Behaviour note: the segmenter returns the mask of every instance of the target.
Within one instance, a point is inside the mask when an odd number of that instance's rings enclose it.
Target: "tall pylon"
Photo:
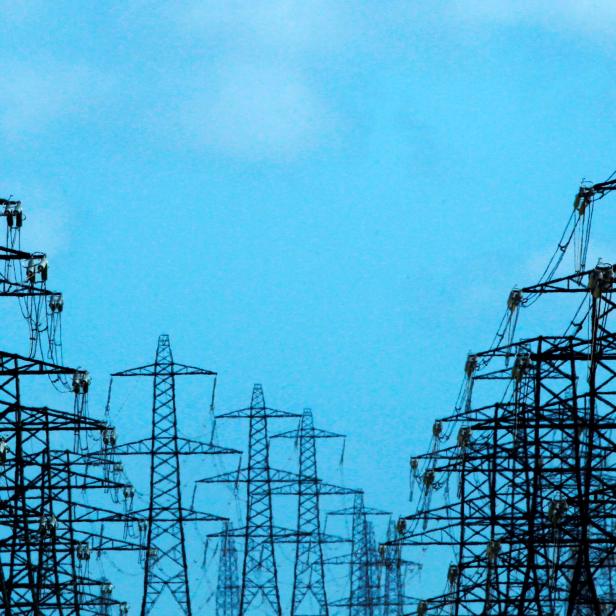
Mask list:
[[[350,616],[377,616],[380,604],[378,593],[378,583],[380,562],[374,540],[374,530],[368,516],[390,516],[389,512],[365,507],[363,491],[355,494],[353,507],[331,512],[328,515],[352,516],[352,547],[350,555],[328,559],[325,563],[334,564],[344,564],[349,566],[349,597],[337,601],[331,604],[338,608],[348,608]]]
[[[405,606],[416,601],[415,597],[406,596],[406,585],[407,575],[411,572],[421,571],[421,564],[403,558],[400,544],[395,541],[405,530],[405,522],[402,518],[397,523],[392,520],[389,525],[387,535],[387,542],[379,546],[380,557],[382,564],[382,571],[379,603],[382,608],[382,616],[402,616],[406,611]]]
[[[613,492],[605,488],[616,484],[613,437],[616,402],[614,379],[616,372],[616,267],[601,260],[591,270],[586,267],[591,226],[600,199],[616,191],[616,179],[592,185],[583,182],[576,195],[573,209],[551,259],[536,283],[509,292],[506,312],[489,348],[466,358],[463,384],[454,412],[435,421],[428,452],[411,459],[412,480],[422,491],[415,511],[407,518],[408,528],[398,541],[405,546],[446,546],[455,554],[447,572],[445,592],[418,603],[417,614],[464,616],[494,614],[616,616],[616,574],[613,537],[615,506]],[[559,321],[522,318],[519,312],[539,305],[539,316],[557,312]],[[457,485],[455,492],[448,489],[452,479]],[[568,273],[561,271],[560,264],[567,264]],[[519,318],[522,329],[515,333]]]
[[[297,485],[299,475],[283,470],[271,469],[269,459],[268,419],[279,419],[300,418],[297,414],[266,407],[262,386],[256,383],[253,388],[250,407],[216,416],[217,418],[240,419],[249,419],[248,467],[213,477],[202,479],[197,483],[246,483],[246,527],[232,531],[233,536],[244,538],[244,547],[239,616],[254,614],[261,616],[282,616],[278,582],[278,577],[274,546],[275,542],[282,539],[288,540],[296,537],[296,531],[277,527],[273,524],[272,501],[272,483]]]
[[[297,537],[291,612],[291,616],[329,616],[329,610],[326,589],[323,556],[323,542],[339,542],[343,540],[334,537],[324,537],[321,532],[320,509],[320,494],[335,494],[339,495],[352,494],[353,490],[322,483],[318,478],[316,440],[321,439],[329,439],[344,438],[344,435],[315,428],[311,409],[304,409],[298,429],[276,435],[271,438],[293,438],[299,445],[299,479],[296,492],[298,496]],[[290,493],[294,486],[288,486],[275,493]]]
[[[168,334],[162,334],[158,340],[155,363],[148,365],[115,373],[111,377],[152,377],[154,382],[151,433],[149,438],[115,446],[108,453],[115,455],[148,455],[150,459],[149,505],[142,513],[147,517],[147,531],[141,616],[149,616],[165,588],[169,591],[184,616],[192,616],[184,526],[185,522],[221,521],[223,518],[185,507],[182,502],[180,464],[180,455],[240,453],[234,450],[219,447],[212,444],[179,437],[178,432],[175,393],[175,376],[215,376],[215,372],[174,362]]]
[[[231,524],[227,522],[220,538],[221,543],[216,594],[216,616],[238,616],[240,605],[240,588],[238,572],[238,567],[237,550],[232,530]]]

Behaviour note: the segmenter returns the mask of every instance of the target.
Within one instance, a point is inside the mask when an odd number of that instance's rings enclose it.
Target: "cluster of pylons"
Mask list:
[[[50,269],[45,253],[21,251],[21,231],[26,219],[20,201],[1,198],[0,205],[6,224],[6,245],[0,248],[4,268],[0,275],[0,295],[15,298],[28,325],[28,353],[0,353],[0,449],[1,481],[0,598],[3,614],[125,616],[130,613],[229,616],[260,615],[325,616],[342,612],[357,616],[401,616],[412,599],[406,595],[406,580],[421,568],[402,557],[401,548],[391,543],[400,531],[387,512],[364,506],[364,491],[322,481],[318,473],[317,442],[322,439],[344,439],[343,435],[315,428],[311,409],[296,413],[267,407],[262,386],[254,384],[249,407],[213,416],[217,372],[175,362],[168,334],[159,336],[154,363],[112,374],[105,409],[100,420],[91,416],[87,403],[92,383],[88,370],[63,366],[61,324],[65,298],[48,288]],[[245,419],[248,425],[247,466],[189,481],[188,487],[228,484],[233,488],[242,520],[232,520],[227,507],[212,500],[213,513],[199,511],[190,497],[182,470],[186,456],[208,460],[241,455],[241,451],[217,444],[215,423],[218,419]],[[151,430],[147,435],[129,434],[123,443],[113,425],[113,382],[133,377],[148,378],[153,384],[152,407],[131,409],[131,413],[149,414]],[[211,412],[214,422],[207,438],[184,438],[178,427],[180,416],[192,410],[177,408],[176,387],[181,387],[179,377],[203,377],[212,380]],[[215,571],[216,586],[206,602],[195,607],[190,585],[203,572],[195,571],[194,554],[205,549],[186,538],[191,526],[205,529],[206,544],[215,543],[217,556],[208,560],[206,568]],[[286,438],[297,446],[295,471],[270,467],[270,442]],[[58,411],[50,404],[34,406],[29,400],[30,382],[34,376],[48,383],[50,397],[60,399]],[[290,529],[278,523],[273,498],[279,496],[294,498],[295,519]],[[142,486],[128,478],[129,459],[141,459],[149,480]],[[335,535],[324,530],[326,515],[347,518],[350,531]],[[137,581],[126,596],[115,597],[126,582],[127,566]],[[271,435],[268,424],[273,420],[290,423],[286,431]],[[280,565],[279,551],[292,546],[292,564]],[[337,499],[338,506],[327,512],[320,510],[323,497]],[[292,579],[292,589],[285,594],[280,591],[281,579]],[[382,518],[380,545],[373,520]],[[44,384],[35,389],[39,398]],[[329,576],[334,569],[345,573]]]
[[[25,217],[19,200],[0,199],[6,230],[6,244],[1,247],[0,296],[15,298],[28,325],[27,353],[0,352],[0,607],[4,615],[150,615],[283,616],[401,616],[406,613],[421,616],[616,616],[616,334],[614,330],[616,266],[603,261],[587,266],[590,231],[596,203],[616,190],[616,180],[581,186],[559,244],[538,283],[510,291],[503,318],[490,348],[467,356],[461,390],[453,411],[436,420],[427,452],[410,458],[411,498],[418,497],[415,512],[394,522],[389,513],[364,506],[364,491],[322,480],[316,443],[345,436],[314,427],[312,411],[292,412],[267,407],[262,385],[254,385],[248,407],[215,414],[216,372],[175,362],[168,335],[159,336],[154,363],[113,373],[103,418],[92,418],[87,404],[92,381],[87,370],[64,366],[61,333],[63,295],[48,288],[50,270],[45,253],[23,251],[20,238]],[[153,406],[130,411],[146,415],[152,431],[120,441],[113,424],[112,383],[132,377],[152,379]],[[181,377],[204,377],[212,381],[212,425],[207,438],[186,438],[179,433],[179,418],[192,410],[179,408],[175,393]],[[242,452],[218,443],[216,420],[245,420],[249,427],[244,466],[234,464],[234,470],[183,476],[186,457],[208,460],[232,459]],[[428,589],[441,568],[442,590],[423,597],[420,590],[407,594],[407,579],[422,568],[413,559],[430,546]],[[230,486],[239,514],[234,519],[226,505],[211,498],[213,513],[194,508],[196,487],[213,490],[219,483]],[[270,463],[270,446],[275,439],[287,439],[297,446],[294,470],[274,468]],[[212,572],[215,583],[206,601],[195,607],[190,584],[200,575]],[[126,459],[141,459],[149,480],[142,486],[132,483],[125,469]],[[294,522],[281,525],[273,500],[278,497],[293,498]],[[115,597],[127,565],[133,557],[131,596]],[[538,324],[519,318],[523,310],[552,301]],[[331,533],[325,529],[329,518],[348,518],[349,532]],[[195,570],[195,552],[206,553],[213,543],[217,557],[205,559],[204,571]],[[204,546],[186,538],[191,527],[203,529]],[[268,432],[271,420],[292,425],[275,435]],[[339,501],[330,511],[321,510],[324,497]],[[287,563],[279,554],[290,547],[294,556]],[[60,403],[40,403],[44,395]],[[381,518],[381,543],[375,526]]]
[[[607,616],[616,614],[616,350],[615,315],[616,265],[602,261],[587,266],[591,222],[597,201],[616,190],[616,180],[581,186],[575,198],[572,213],[554,255],[537,283],[510,292],[506,312],[489,349],[469,354],[464,367],[464,381],[454,410],[435,421],[428,451],[410,459],[412,492],[418,493],[416,511],[401,520],[402,534],[389,544],[409,550],[428,547],[448,566],[432,573],[441,575],[442,591],[417,602],[412,613],[422,616],[518,615],[531,616]],[[538,322],[525,318],[543,309]],[[559,271],[565,263],[569,270],[561,275]]]

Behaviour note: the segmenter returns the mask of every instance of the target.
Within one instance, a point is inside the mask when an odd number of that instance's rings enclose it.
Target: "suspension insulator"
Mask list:
[[[434,484],[435,474],[434,470],[430,470],[425,471],[423,478],[423,482],[426,493],[429,492],[433,485]]]
[[[57,522],[55,515],[48,516],[46,515],[42,515],[40,520],[39,527],[39,532],[42,537],[53,536],[55,533]]]
[[[74,393],[79,394],[84,394],[88,393],[90,384],[91,382],[91,378],[88,371],[84,370],[77,370],[73,375],[72,388]]]
[[[157,560],[159,556],[159,552],[158,548],[154,547],[152,547],[148,549],[148,558],[155,561]]]
[[[486,550],[486,555],[489,561],[493,561],[497,558],[501,551],[501,542],[497,540],[491,540],[488,544]]]
[[[573,206],[576,211],[582,216],[590,202],[593,192],[592,188],[581,185],[575,197]]]
[[[62,294],[55,294],[50,297],[49,302],[49,307],[52,313],[61,313],[63,310],[64,302]]]
[[[516,356],[512,370],[512,377],[516,382],[520,382],[524,376],[528,373],[532,365],[531,359],[529,353],[520,353]]]
[[[77,545],[76,554],[78,559],[82,561],[90,561],[91,551],[89,544],[86,542],[82,542]]]
[[[508,297],[507,303],[507,307],[510,312],[514,312],[521,303],[523,298],[521,291],[517,289],[513,289],[510,293]]]
[[[547,515],[549,519],[554,526],[558,525],[562,520],[568,509],[568,505],[566,500],[562,499],[555,499],[550,502],[548,509]]]
[[[0,464],[5,464],[7,460],[8,453],[10,452],[10,449],[4,437],[0,437]]]
[[[102,440],[105,447],[112,447],[116,445],[117,439],[117,433],[115,427],[108,427],[102,430]]]
[[[4,211],[7,222],[7,227],[12,229],[16,229],[20,228],[23,224],[23,214],[21,204],[21,202],[17,201],[5,201],[4,206],[5,210]]]
[[[476,355],[470,354],[467,358],[465,365],[465,374],[468,379],[472,377],[477,367],[477,359]]]
[[[588,283],[588,287],[594,297],[599,298],[604,293],[612,290],[614,279],[614,268],[610,265],[599,265],[589,273]]]
[[[459,430],[457,440],[457,445],[462,449],[466,448],[470,443],[472,435],[472,429],[469,427],[464,427]]]
[[[449,567],[447,575],[447,581],[449,585],[450,586],[454,586],[456,583],[458,578],[459,572],[458,566],[455,564],[451,564]]]

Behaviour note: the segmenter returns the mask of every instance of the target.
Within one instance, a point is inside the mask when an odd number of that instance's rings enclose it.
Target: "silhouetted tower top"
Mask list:
[[[278,577],[274,547],[275,540],[280,537],[292,537],[295,532],[277,528],[273,525],[272,502],[272,475],[269,460],[268,418],[280,419],[297,418],[297,414],[266,407],[262,385],[254,384],[249,407],[223,414],[217,417],[232,419],[249,419],[249,431],[248,468],[208,479],[200,480],[205,483],[222,482],[246,482],[247,498],[246,523],[245,528],[234,531],[234,535],[244,537],[244,547],[242,581],[240,600],[240,616],[251,613],[278,616],[282,615],[278,583]],[[283,471],[276,471],[276,481],[297,481],[297,475]]]
[[[378,569],[380,564],[375,545],[372,526],[369,520],[369,516],[390,516],[389,512],[377,509],[365,507],[363,491],[355,494],[352,507],[330,512],[329,515],[346,516],[352,516],[352,543],[351,554],[328,559],[325,563],[349,565],[349,583],[350,587],[348,598],[335,601],[332,605],[339,608],[347,607],[349,616],[376,616],[379,604],[378,592],[376,587],[378,583]]]
[[[216,594],[216,616],[238,616],[240,607],[240,587],[238,572],[237,551],[231,525],[228,521],[219,539],[221,543]]]
[[[314,428],[312,410],[304,409],[299,428],[271,437],[292,439],[299,444],[299,479],[296,485],[278,488],[275,493],[298,494],[297,528],[298,532],[294,570],[291,616],[328,616],[329,610],[327,598],[323,557],[323,542],[342,542],[341,538],[322,535],[320,517],[320,494],[342,495],[354,493],[353,490],[322,483],[318,478],[316,440],[321,439],[329,439],[344,438],[344,435]]]
[[[215,376],[215,372],[174,362],[168,335],[161,335],[158,340],[155,363],[116,373],[111,377],[153,377],[153,398],[151,436],[145,439],[115,446],[108,452],[112,455],[148,455],[150,459],[150,475],[149,506],[143,513],[147,515],[147,535],[144,568],[144,586],[141,610],[141,616],[149,615],[164,591],[168,590],[184,615],[192,616],[184,525],[188,521],[219,521],[223,518],[185,507],[182,502],[180,464],[180,455],[240,453],[233,450],[178,436],[175,390],[175,376]]]

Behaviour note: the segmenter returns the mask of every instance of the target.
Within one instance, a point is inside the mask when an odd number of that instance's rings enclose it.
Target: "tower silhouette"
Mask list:
[[[323,535],[321,531],[320,510],[320,496],[324,494],[331,495],[353,494],[353,490],[323,483],[318,479],[316,440],[322,439],[344,438],[344,435],[314,428],[312,411],[305,408],[298,429],[276,435],[271,438],[287,438],[295,440],[299,445],[299,478],[296,486],[292,484],[275,489],[275,493],[297,494],[298,500],[296,552],[294,570],[291,616],[328,616],[329,612],[326,589],[323,555],[323,542],[343,542],[341,538]]]
[[[378,594],[379,569],[381,565],[374,541],[374,530],[368,517],[373,516],[391,515],[387,512],[365,507],[363,492],[357,492],[354,498],[353,506],[337,511],[329,512],[329,515],[352,516],[352,542],[351,554],[326,560],[330,564],[343,564],[349,566],[349,594],[348,598],[335,601],[332,605],[338,608],[349,608],[349,616],[376,616],[380,603]]]
[[[273,524],[272,502],[272,483],[297,485],[299,475],[270,467],[269,454],[268,419],[299,418],[297,414],[266,407],[262,386],[255,383],[249,407],[217,416],[221,418],[249,420],[249,436],[248,467],[213,477],[199,480],[200,483],[246,483],[246,527],[230,531],[235,536],[244,538],[244,547],[239,615],[244,616],[250,613],[278,616],[282,615],[278,583],[278,576],[274,547],[275,541],[297,537],[295,531],[277,527]]]
[[[234,450],[219,447],[209,443],[179,437],[178,432],[175,393],[175,377],[180,376],[215,376],[215,372],[174,362],[168,335],[161,335],[158,340],[155,363],[115,373],[111,377],[152,377],[154,382],[151,433],[149,438],[112,447],[109,453],[113,455],[147,455],[150,459],[149,506],[141,512],[147,517],[147,529],[141,616],[150,614],[164,590],[168,590],[185,616],[192,616],[184,526],[185,522],[219,521],[225,519],[183,506],[181,488],[180,456],[187,455],[240,453]]]
[[[216,616],[238,616],[240,604],[240,588],[238,572],[237,550],[231,524],[227,522],[220,538],[221,543],[216,594]]]

